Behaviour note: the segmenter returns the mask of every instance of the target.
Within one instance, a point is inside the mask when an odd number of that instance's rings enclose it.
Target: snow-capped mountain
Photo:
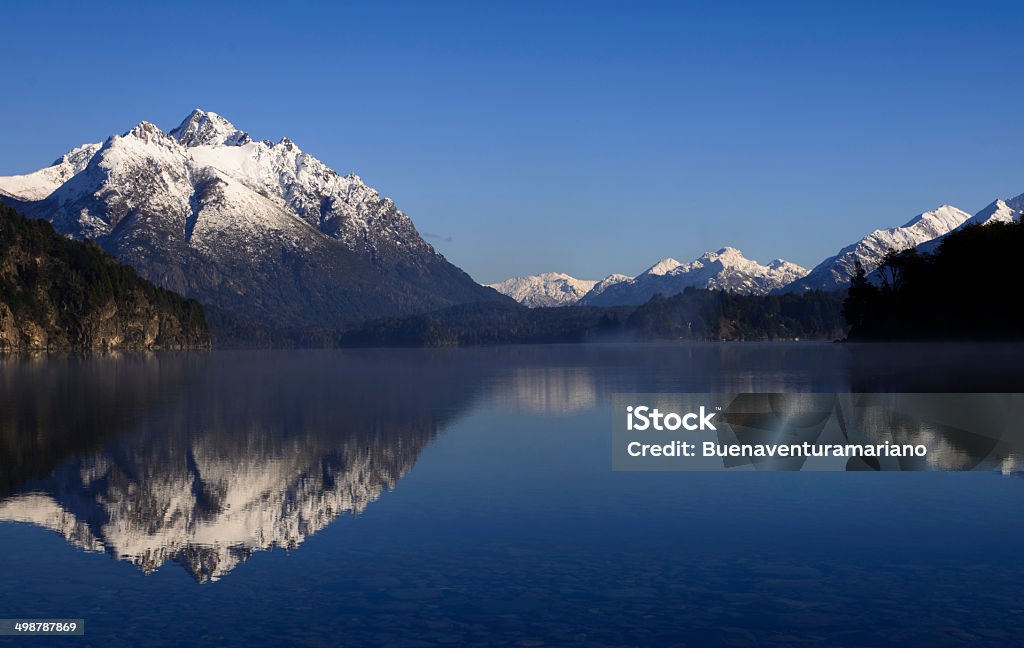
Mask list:
[[[1024,194],[1009,200],[997,200],[990,204],[963,223],[961,227],[976,225],[982,226],[994,223],[1007,223],[1019,221],[1021,216],[1021,209],[1024,209]]]
[[[954,231],[973,225],[982,226],[994,223],[1002,223],[1019,222],[1024,208],[1024,193],[1013,198],[1006,200],[998,199],[991,203],[958,226]],[[947,235],[952,232],[948,232],[941,236],[916,246],[917,250],[922,253],[934,253],[939,247]]]
[[[544,273],[544,274],[521,277],[515,277],[488,286],[528,307],[547,307],[573,305],[586,295],[593,297],[602,293],[610,287],[625,282],[632,281],[633,277],[621,274],[611,274],[599,281],[578,279],[562,273]]]
[[[765,265],[745,257],[739,249],[726,247],[714,252],[709,252],[689,263],[683,263],[671,258],[661,260],[633,279],[621,281],[602,287],[601,291],[593,290],[580,300],[581,305],[605,306],[642,304],[658,293],[668,296],[680,293],[689,287],[719,290],[741,294],[764,294],[792,282],[806,274],[806,269],[782,259],[776,259]]]
[[[827,258],[816,266],[805,276],[781,288],[778,292],[799,292],[811,290],[840,290],[849,285],[850,279],[855,273],[855,265],[858,260],[866,272],[870,273],[880,266],[887,254],[915,247],[949,233],[971,218],[970,214],[950,205],[943,205],[934,210],[921,213],[900,227],[875,230],[860,240],[843,248],[835,255]]]
[[[505,299],[489,289],[479,286],[424,241],[408,217],[354,174],[340,175],[284,137],[279,142],[257,141],[219,115],[197,109],[167,134],[148,121],[98,144],[81,145],[49,167],[27,175],[0,178],[0,196],[31,217],[47,219],[62,233],[74,238],[89,238],[157,284],[258,322],[286,326],[333,326],[376,317],[426,310],[459,303]]]
[[[576,302],[596,285],[598,281],[578,279],[563,273],[550,272],[537,275],[511,278],[488,286],[528,307],[548,307],[569,305]]]
[[[614,273],[612,273],[596,283],[587,294],[593,297],[601,294],[611,287],[621,283],[632,281],[634,277],[629,275]]]

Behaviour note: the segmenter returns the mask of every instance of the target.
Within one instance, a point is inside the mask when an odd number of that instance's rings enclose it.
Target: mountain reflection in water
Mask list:
[[[105,551],[148,572],[173,559],[201,581],[218,579],[258,550],[295,547],[343,513],[358,514],[409,471],[425,445],[472,400],[473,384],[464,382],[465,372],[448,371],[443,363],[406,356],[323,356],[300,354],[161,355],[62,360],[58,371],[50,372],[31,365],[4,373],[2,419],[4,458],[34,457],[32,466],[10,466],[8,482],[18,475],[25,480],[0,503],[1,520],[29,522],[53,529],[84,550]],[[35,386],[11,377],[21,372],[43,379]],[[73,438],[72,457],[62,451]]]
[[[410,472],[424,448],[457,418],[482,404],[534,415],[560,415],[607,406],[615,392],[810,392],[936,389],[948,391],[1023,391],[1019,374],[1021,348],[948,349],[957,360],[955,372],[929,349],[811,344],[698,344],[513,347],[489,349],[239,352],[4,358],[0,367],[0,521],[26,522],[51,529],[84,550],[105,552],[149,572],[174,560],[200,581],[218,580],[257,551],[294,548],[342,514],[359,514]]]

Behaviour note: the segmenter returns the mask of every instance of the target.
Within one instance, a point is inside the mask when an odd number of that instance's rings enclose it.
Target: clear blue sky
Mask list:
[[[641,2],[388,2],[321,5],[176,3],[163,7],[107,3],[20,3],[3,8],[4,99],[0,106],[0,175],[41,168],[74,145],[126,130],[143,118],[169,130],[195,106],[220,113],[258,138],[289,137],[340,172],[355,172],[398,204],[442,252],[481,282],[555,269],[591,279],[613,272],[636,273],[665,255],[685,260],[729,244],[762,261],[780,256],[810,266],[875,227],[898,225],[923,210],[949,202],[973,213],[993,199],[1024,193],[1024,4],[976,2],[719,2],[700,4]]]

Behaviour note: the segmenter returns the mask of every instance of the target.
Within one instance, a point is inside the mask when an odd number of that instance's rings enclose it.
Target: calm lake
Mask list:
[[[610,462],[611,400],[617,392],[1024,392],[1024,345],[747,344],[536,346],[426,350],[262,351],[0,358],[0,618],[85,618],[86,636],[21,639],[27,645],[141,646],[210,643],[221,645],[731,645],[1024,645],[1024,481],[1017,472],[612,472]]]

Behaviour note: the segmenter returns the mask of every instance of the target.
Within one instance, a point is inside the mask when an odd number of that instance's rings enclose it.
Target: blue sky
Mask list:
[[[3,7],[4,95],[0,111],[0,175],[41,168],[74,145],[126,130],[143,118],[170,130],[195,106],[220,113],[259,139],[286,136],[342,173],[355,172],[398,204],[445,255],[482,282],[554,269],[591,279],[613,272],[636,273],[665,255],[687,260],[728,244],[763,262],[779,256],[810,266],[876,227],[899,225],[920,211],[948,202],[973,213],[993,199],[1024,193],[1024,4],[974,2],[745,2],[685,3],[629,2],[437,2],[328,3],[327,5],[176,3],[165,7],[110,3],[26,3]]]

